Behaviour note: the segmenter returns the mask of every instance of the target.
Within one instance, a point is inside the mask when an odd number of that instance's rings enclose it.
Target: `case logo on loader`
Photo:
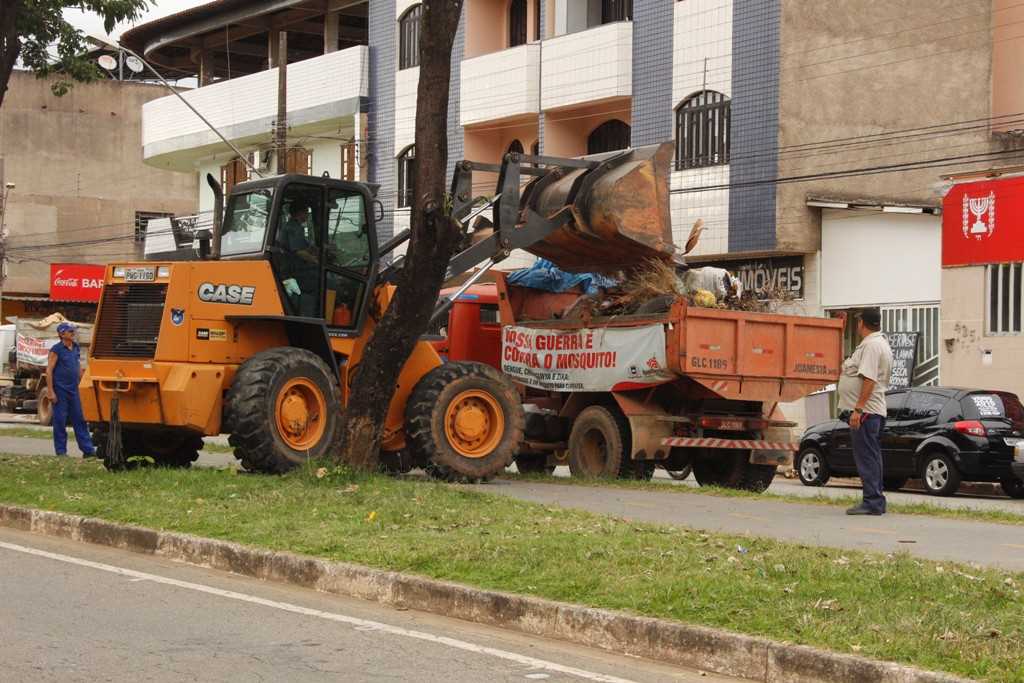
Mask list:
[[[200,285],[197,292],[200,300],[206,302],[248,305],[252,305],[256,287],[235,285],[215,284],[207,282]]]

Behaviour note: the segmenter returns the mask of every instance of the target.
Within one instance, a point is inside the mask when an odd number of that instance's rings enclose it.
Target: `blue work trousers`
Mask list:
[[[58,456],[67,456],[67,426],[69,419],[73,427],[78,446],[84,455],[90,455],[94,453],[94,447],[92,443],[87,423],[84,417],[79,394],[77,388],[71,389],[55,387],[56,399],[53,410],[53,436],[55,451]]]
[[[886,419],[880,415],[865,413],[862,417],[860,428],[852,431],[852,440],[854,459],[859,475],[862,480],[863,505],[870,510],[884,513],[886,509],[886,501],[883,491],[883,461],[880,438]]]

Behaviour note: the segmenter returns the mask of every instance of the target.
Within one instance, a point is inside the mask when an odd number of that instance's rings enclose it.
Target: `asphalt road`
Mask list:
[[[729,681],[736,680],[537,638],[414,611],[400,611],[375,604],[169,562],[163,559],[0,528],[0,658],[3,681],[292,681],[406,681],[455,683],[513,681],[602,681],[610,683],[669,681]]]

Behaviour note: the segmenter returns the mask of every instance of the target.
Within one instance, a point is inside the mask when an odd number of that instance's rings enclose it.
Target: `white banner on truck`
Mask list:
[[[627,390],[661,383],[673,379],[674,375],[667,370],[665,329],[661,324],[635,328],[604,328],[567,331],[545,330],[511,326],[503,329],[502,354],[502,370],[514,380],[531,387],[557,392]]]
[[[17,362],[20,364],[26,364],[40,366],[45,368],[48,364],[48,354],[53,345],[60,341],[58,337],[50,338],[37,338],[18,334],[16,339],[17,349]]]

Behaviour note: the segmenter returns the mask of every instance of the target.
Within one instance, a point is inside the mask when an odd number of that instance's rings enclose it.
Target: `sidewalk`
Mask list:
[[[469,487],[481,492],[545,504],[580,509],[630,520],[685,526],[702,530],[752,535],[805,544],[874,552],[906,552],[916,557],[976,564],[1024,572],[1024,527],[1003,524],[912,515],[888,514],[881,517],[849,517],[842,507],[667,492],[501,480]]]

